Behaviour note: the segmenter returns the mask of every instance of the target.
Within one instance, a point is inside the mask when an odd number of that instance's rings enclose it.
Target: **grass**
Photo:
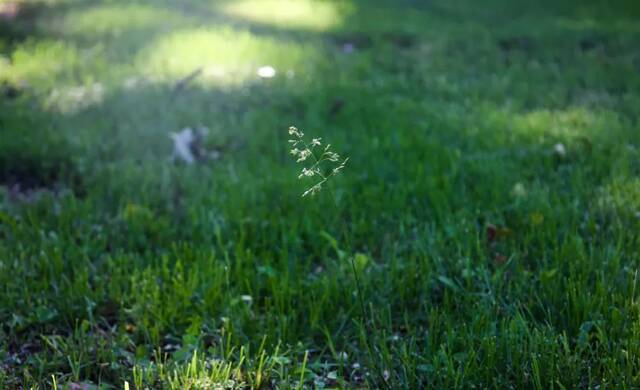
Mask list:
[[[302,388],[634,388],[640,386],[640,319],[638,269],[640,258],[640,10],[635,1],[428,1],[270,1],[108,2],[59,0],[22,3],[19,15],[0,22],[0,324],[0,387],[7,388]],[[333,144],[350,162],[332,184],[336,204],[324,193],[301,199],[304,188],[286,145],[290,124]],[[204,145],[221,153],[217,160],[190,165],[172,163],[170,132],[201,125],[210,128]],[[350,260],[358,274],[368,314],[363,320]],[[255,70],[268,64],[277,70],[272,79],[259,79]],[[195,78],[179,89],[181,79],[200,69]]]

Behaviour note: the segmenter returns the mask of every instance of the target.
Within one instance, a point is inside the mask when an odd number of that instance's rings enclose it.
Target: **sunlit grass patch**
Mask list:
[[[283,28],[301,28],[318,31],[326,30],[339,27],[345,18],[352,10],[349,3],[343,2],[336,2],[304,0],[241,0],[221,3],[219,10],[228,16],[248,21],[261,23]]]
[[[69,41],[48,39],[38,40],[32,39],[18,45],[10,55],[7,61],[0,62],[0,81],[6,82],[19,88],[19,93],[26,91],[35,92],[38,101],[46,108],[62,112],[71,112],[81,108],[90,106],[101,102],[106,92],[112,87],[107,81],[120,77],[128,71],[126,66],[116,65],[108,62],[104,55],[104,49],[98,46],[89,48],[83,48]]]
[[[185,22],[186,17],[177,11],[163,8],[154,5],[140,4],[102,4],[87,8],[83,8],[72,10],[65,15],[61,28],[63,33],[68,34],[95,35],[109,34],[116,36],[140,29],[155,29],[159,30]]]
[[[151,77],[161,80],[174,80],[184,77],[200,68],[204,69],[198,81],[204,84],[238,84],[250,79],[258,79],[258,68],[267,65],[273,67],[278,75],[286,75],[288,71],[310,70],[309,66],[318,58],[317,49],[312,46],[259,36],[247,31],[239,31],[228,28],[213,29],[202,28],[175,32],[162,37],[142,51],[136,60],[140,69],[145,69]]]
[[[152,383],[161,384],[163,388],[176,389],[217,389],[262,388],[272,385],[284,380],[284,373],[291,375],[296,373],[295,361],[281,354],[287,352],[282,350],[279,345],[275,347],[275,351],[267,353],[262,343],[256,352],[250,353],[248,349],[244,348],[237,350],[226,345],[231,341],[231,335],[222,333],[219,342],[219,348],[209,348],[208,355],[215,354],[219,358],[202,358],[208,353],[202,353],[195,349],[186,348],[178,353],[184,355],[182,362],[166,362],[167,355],[158,354],[156,362],[137,366],[133,368],[133,383],[136,388],[144,388]],[[305,369],[302,373],[304,379],[317,376],[309,369]],[[276,387],[287,386],[287,383],[283,382]],[[251,362],[255,360],[260,361],[256,366]]]
[[[614,114],[604,111],[593,111],[583,108],[570,108],[563,110],[558,110],[540,109],[513,116],[513,125],[515,130],[521,134],[527,136],[536,137],[541,140],[546,139],[558,140],[559,139],[575,139],[581,137],[588,137],[594,135],[604,135],[605,133],[619,128],[618,120]]]
[[[45,101],[45,106],[51,109],[64,113],[71,113],[92,106],[98,105],[103,101],[105,93],[105,87],[98,82],[93,84],[80,86],[59,88],[54,88]]]
[[[5,64],[0,79],[7,80],[14,82],[26,82],[32,85],[43,84],[51,84],[54,79],[60,75],[68,77],[72,76],[73,69],[82,61],[81,55],[79,51],[74,45],[62,41],[48,40],[31,40],[24,43],[19,46],[11,53],[10,60],[10,64]]]
[[[623,216],[630,216],[640,221],[640,178],[632,178],[630,179],[616,179],[607,185],[602,187],[597,191],[598,195],[596,199],[596,204],[602,211],[613,212]],[[634,151],[632,158],[638,158],[637,151]]]

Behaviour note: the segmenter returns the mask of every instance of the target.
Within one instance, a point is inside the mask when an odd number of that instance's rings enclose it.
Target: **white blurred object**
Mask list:
[[[207,66],[204,70],[204,73],[206,77],[215,78],[221,78],[225,76],[225,70],[223,67],[215,65],[209,65],[211,66]]]
[[[563,157],[566,155],[566,150],[565,146],[561,143],[558,143],[554,145],[554,151],[558,156]]]
[[[271,66],[263,66],[258,69],[257,73],[259,77],[264,78],[271,78],[275,76],[276,74],[276,70]]]
[[[208,132],[207,127],[197,127],[195,130],[189,127],[187,127],[178,132],[173,132],[169,134],[174,143],[172,158],[174,160],[180,160],[188,164],[192,164],[198,160],[206,158],[203,148],[203,144],[204,138]]]
[[[194,155],[192,152],[192,145],[196,139],[194,132],[191,128],[185,128],[178,132],[174,132],[170,134],[170,136],[174,143],[172,158],[175,160],[181,160],[188,164],[192,164],[196,161]]]
[[[514,197],[519,198],[523,198],[527,196],[527,192],[526,188],[523,183],[519,182],[517,182],[513,187],[511,193]]]

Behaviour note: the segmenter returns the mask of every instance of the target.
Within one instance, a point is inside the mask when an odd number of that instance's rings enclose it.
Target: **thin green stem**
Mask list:
[[[370,316],[370,321],[366,321],[368,316],[364,299],[363,289],[360,282],[354,256],[349,256],[350,261],[357,292],[361,313],[361,318],[368,333],[371,330],[369,325],[373,326],[375,332],[375,320],[372,312]],[[374,366],[376,373],[380,378],[382,383],[386,384],[386,381],[379,368],[377,362],[374,358],[371,345],[367,336],[365,336],[365,346],[370,360]],[[342,214],[338,206],[337,200],[330,186],[327,184],[326,186],[331,198],[334,209],[338,216]],[[310,155],[315,161],[313,167],[317,166],[325,159],[318,159],[314,152],[302,138],[301,141],[306,149],[310,151]],[[343,235],[348,242],[348,246],[350,247],[351,243],[345,222],[342,225]],[[320,169],[318,169],[318,173],[322,179],[320,183],[324,183],[328,181],[329,176],[325,178]]]
[[[355,264],[355,256],[349,255],[349,261],[350,261],[361,311],[361,317],[367,332],[371,331],[370,326],[373,327],[373,331],[375,332],[375,320],[372,311],[369,316],[371,321],[367,321],[367,313],[366,306],[364,302],[364,296],[363,291],[358,274],[357,268]],[[368,356],[374,367],[376,373],[379,377],[381,381],[380,383],[386,384],[386,381],[378,365],[377,361],[374,357],[369,338],[365,334],[365,344]],[[340,215],[341,213],[338,207],[336,198],[328,184],[327,189],[332,199],[332,203],[335,211]],[[350,237],[347,230],[346,224],[342,224],[343,235],[348,242],[348,247],[351,247]]]

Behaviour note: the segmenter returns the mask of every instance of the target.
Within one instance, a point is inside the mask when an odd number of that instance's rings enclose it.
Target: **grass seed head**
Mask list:
[[[331,145],[327,144],[321,153],[314,153],[314,149],[322,145],[322,138],[313,138],[308,142],[304,137],[304,133],[292,125],[288,130],[289,135],[295,138],[287,140],[292,148],[289,152],[296,158],[296,162],[303,164],[303,168],[298,177],[300,179],[316,177],[318,181],[312,185],[303,192],[302,196],[313,195],[321,191],[324,184],[343,170],[349,158],[342,160],[339,154],[331,150]]]

